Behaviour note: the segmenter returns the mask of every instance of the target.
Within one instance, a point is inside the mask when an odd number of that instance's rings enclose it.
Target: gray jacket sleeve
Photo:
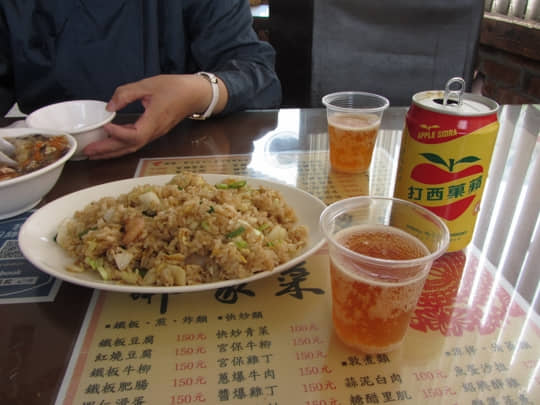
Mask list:
[[[211,71],[223,80],[228,90],[229,98],[223,114],[244,109],[252,109],[275,108],[279,107],[281,100],[281,86],[274,69],[275,57],[275,51],[269,43],[259,40],[252,26],[252,18],[248,0],[192,0],[186,8],[188,14],[185,19],[187,32],[191,41],[190,50],[192,58],[197,65],[195,69]]]
[[[0,5],[0,113],[5,113],[13,103],[15,94],[22,111],[30,112],[42,106],[63,100],[81,98],[108,100],[117,86],[159,74],[178,74],[205,71],[213,72],[224,81],[229,93],[228,101],[223,114],[244,109],[274,108],[279,106],[281,99],[281,86],[274,70],[275,50],[267,43],[259,40],[252,27],[252,19],[248,0],[165,0],[158,2],[135,2],[128,0],[119,0],[105,4],[88,2],[87,7],[78,7],[75,3],[62,0],[1,0]],[[140,105],[135,103],[132,111],[140,111]]]

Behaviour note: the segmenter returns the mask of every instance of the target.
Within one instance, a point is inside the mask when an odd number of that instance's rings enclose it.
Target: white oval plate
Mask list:
[[[324,237],[319,228],[319,218],[326,205],[321,200],[302,190],[287,185],[266,180],[229,175],[205,174],[202,175],[209,184],[216,184],[227,178],[245,179],[251,186],[256,187],[260,185],[280,191],[286,201],[296,212],[299,224],[308,226],[308,243],[298,256],[272,270],[255,274],[251,277],[189,286],[144,286],[128,285],[104,281],[95,272],[73,273],[65,268],[74,261],[54,240],[59,225],[64,218],[70,217],[78,210],[82,209],[91,202],[106,196],[116,196],[128,192],[136,186],[146,184],[154,184],[159,185],[167,183],[173,176],[167,175],[141,177],[107,183],[69,194],[51,202],[39,209],[26,220],[19,232],[19,247],[26,258],[36,267],[49,274],[65,281],[91,288],[113,291],[135,293],[175,293],[200,291],[227,287],[260,279],[285,270],[303,261],[323,245]]]

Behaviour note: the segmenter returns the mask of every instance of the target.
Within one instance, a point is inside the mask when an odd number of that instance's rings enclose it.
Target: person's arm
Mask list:
[[[212,98],[212,87],[206,79],[194,73],[202,70],[218,76],[219,98],[212,114],[227,113],[248,108],[273,108],[279,105],[281,98],[281,87],[273,68],[275,53],[270,44],[259,41],[252,28],[251,14],[247,0],[185,0],[183,22],[190,55],[195,65],[191,67],[191,74],[177,74],[159,75],[121,86],[117,88],[107,106],[110,111],[117,111],[137,100],[141,101],[145,110],[141,117],[132,125],[107,124],[106,129],[111,137],[87,146],[84,151],[92,160],[115,157],[136,151],[146,144],[168,132],[183,119],[193,114],[206,112]],[[177,42],[173,41],[163,46],[176,46]]]
[[[0,12],[0,117],[3,117],[11,108],[15,101],[13,86],[13,76],[11,62],[8,28],[3,13]]]
[[[195,113],[201,113],[205,112],[212,99],[212,88],[208,80],[199,75],[191,74],[156,75],[155,76],[118,87],[106,108],[111,111],[117,111],[136,100],[140,100],[145,110],[135,123],[126,125],[120,125],[109,123],[105,127],[109,134],[109,138],[90,144],[84,149],[84,153],[92,159],[103,159],[121,156],[135,151],[168,132],[183,119]],[[227,102],[227,90],[222,81],[218,79],[219,93],[219,98],[214,110],[217,113],[223,109]]]
[[[191,48],[192,56],[197,65],[196,69],[212,72],[224,82],[228,92],[228,101],[222,114],[249,108],[253,109],[264,108],[278,108],[281,102],[281,88],[279,80],[274,69],[275,59],[275,51],[269,43],[259,40],[252,27],[252,17],[248,0],[222,0],[218,2],[213,0],[189,0],[186,8],[187,14],[185,20],[189,35],[192,39]]]

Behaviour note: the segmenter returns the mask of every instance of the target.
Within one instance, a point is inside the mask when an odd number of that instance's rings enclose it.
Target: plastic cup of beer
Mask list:
[[[370,165],[375,143],[383,113],[389,105],[389,100],[382,96],[370,93],[349,91],[328,94],[321,99],[326,108],[328,128],[328,137],[330,156],[330,163],[333,170],[346,173],[358,173],[367,171]]]
[[[329,205],[321,214],[320,225],[328,243],[330,262],[330,273],[332,293],[332,316],[334,329],[338,337],[349,347],[364,353],[385,353],[399,348],[406,334],[411,317],[415,309],[433,261],[445,252],[449,243],[449,232],[444,222],[430,211],[411,202],[392,198],[362,196],[345,199]]]

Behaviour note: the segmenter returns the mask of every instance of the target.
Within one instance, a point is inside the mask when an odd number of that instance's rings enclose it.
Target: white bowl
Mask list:
[[[72,159],[77,160],[85,159],[87,157],[81,151],[89,144],[107,137],[107,133],[103,127],[105,124],[110,122],[115,116],[115,112],[110,112],[105,109],[107,103],[95,100],[73,100],[54,104],[43,107],[33,112],[26,117],[26,124],[31,128],[56,130],[69,133],[77,139],[78,147]]]
[[[74,137],[66,133],[60,131],[41,129],[38,130],[30,128],[7,128],[1,130],[1,136],[5,138],[21,137],[36,134],[41,134],[47,136],[63,135],[67,137],[69,144],[69,149],[67,153],[58,160],[40,169],[12,179],[0,181],[0,220],[18,215],[36,206],[41,200],[52,188],[56,183],[60,175],[67,160],[71,158],[77,148],[77,142]]]

